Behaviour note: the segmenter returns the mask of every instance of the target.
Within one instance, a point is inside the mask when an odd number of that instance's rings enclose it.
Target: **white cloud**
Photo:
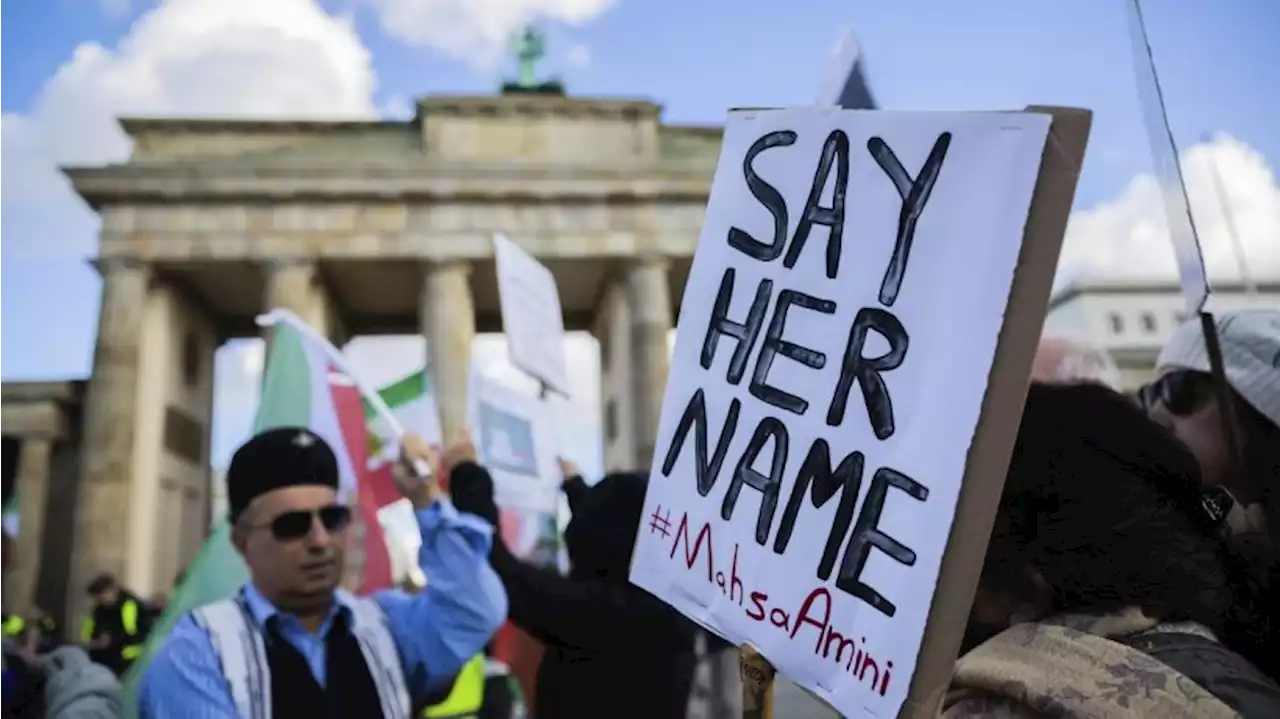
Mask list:
[[[113,49],[94,43],[82,43],[45,84],[25,114],[5,114],[2,122],[5,255],[57,256],[72,261],[93,253],[97,217],[80,202],[57,169],[60,164],[94,165],[126,159],[130,145],[114,119],[119,116],[328,117],[365,117],[375,115],[372,99],[376,83],[371,57],[349,20],[326,13],[315,0],[166,0],[140,17]],[[232,342],[217,355],[216,447],[234,446],[247,432],[257,398],[261,355],[260,342]],[[75,306],[61,306],[51,312],[93,313],[92,287],[68,294]],[[39,298],[25,298],[7,310],[50,314]]]
[[[366,0],[374,9],[385,31],[390,35],[406,43],[428,47],[444,55],[480,68],[490,68],[499,60],[514,33],[527,23],[547,20],[578,26],[595,19],[613,6],[615,0]]]
[[[1240,274],[1226,210],[1230,212],[1246,266],[1255,279],[1280,279],[1280,189],[1275,174],[1261,154],[1245,144],[1227,135],[1219,135],[1210,142],[1198,144],[1183,152],[1182,167],[1210,279],[1238,279]],[[1118,198],[1072,215],[1063,251],[1059,277],[1060,281],[1092,276],[1172,279],[1177,277],[1173,249],[1168,239],[1166,218],[1155,177],[1144,174],[1133,179]],[[1221,201],[1215,184],[1215,173],[1221,181],[1225,203]]]
[[[75,199],[57,165],[96,164],[121,160],[129,153],[128,141],[114,119],[122,115],[163,116],[218,116],[267,118],[373,116],[372,94],[376,84],[371,58],[349,20],[329,15],[313,0],[167,0],[141,17],[113,49],[92,42],[81,44],[42,88],[26,115],[5,115],[2,124],[6,212],[19,205],[42,207],[51,223],[64,221],[67,214],[81,214],[91,222],[91,213]],[[92,248],[92,232],[46,234],[37,222],[10,236],[6,250],[47,255],[56,248],[67,254],[83,256]]]

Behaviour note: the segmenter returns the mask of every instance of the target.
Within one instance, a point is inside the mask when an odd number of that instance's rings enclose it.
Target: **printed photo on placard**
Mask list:
[[[553,418],[544,400],[533,394],[517,391],[473,368],[468,399],[468,423],[480,462],[489,470],[494,482],[496,502],[500,508],[551,513],[557,511],[560,481]]]
[[[538,463],[532,424],[529,419],[482,400],[478,403],[479,415],[478,419],[480,451],[490,469],[502,470],[516,476],[524,476],[536,481],[538,477]]]

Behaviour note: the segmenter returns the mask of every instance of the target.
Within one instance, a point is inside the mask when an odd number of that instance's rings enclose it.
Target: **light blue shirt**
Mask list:
[[[501,582],[488,563],[493,527],[474,515],[459,513],[449,502],[441,500],[416,513],[422,539],[418,563],[428,578],[428,587],[416,595],[390,589],[373,595],[386,617],[400,657],[410,696],[420,698],[447,684],[471,657],[483,649],[507,616],[507,598]],[[139,715],[144,718],[223,719],[239,715],[209,636],[189,615],[182,617],[155,656],[141,683]],[[337,613],[350,611],[344,603],[351,595],[338,591],[333,607],[316,635],[306,630],[295,617],[278,610],[250,584],[243,592],[254,620],[263,631],[267,620],[276,615],[282,636],[304,656],[319,684],[325,685],[325,637]]]

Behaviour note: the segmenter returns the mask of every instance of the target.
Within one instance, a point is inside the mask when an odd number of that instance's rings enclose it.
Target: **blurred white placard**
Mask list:
[[[567,396],[569,391],[564,343],[564,329],[561,305],[554,277],[549,269],[500,232],[493,235],[497,279],[504,330],[509,346],[510,358],[513,364],[547,386]]]
[[[495,500],[500,508],[555,513],[558,503],[560,479],[552,417],[546,402],[539,397],[518,391],[473,369],[471,374],[468,409],[469,425],[480,463],[491,473],[495,488]]]

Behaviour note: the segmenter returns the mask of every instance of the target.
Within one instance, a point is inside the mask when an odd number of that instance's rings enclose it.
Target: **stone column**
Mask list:
[[[43,541],[53,440],[43,437],[24,438],[21,445],[16,481],[16,489],[19,507],[19,523],[14,570],[4,589],[9,611],[22,615],[27,614],[36,602],[38,582],[44,548]]]
[[[474,305],[469,281],[471,266],[463,260],[429,264],[425,267],[420,309],[422,330],[427,339],[429,364],[445,441],[450,441],[467,426],[467,401],[471,345],[476,332]]]
[[[667,261],[660,257],[644,257],[628,266],[625,271],[625,280],[631,325],[630,331],[634,365],[631,377],[633,403],[636,459],[639,463],[636,469],[648,468],[652,462],[662,403],[669,370],[669,357],[667,347],[667,336],[672,327],[672,310]]]
[[[123,581],[128,563],[129,511],[135,468],[136,405],[140,381],[139,372],[147,303],[152,275],[148,265],[134,260],[110,259],[98,263],[103,282],[100,317],[91,373],[84,402],[80,484],[76,504],[73,548],[68,589],[67,617],[72,628],[78,627],[88,608],[84,588],[95,574],[107,571]]]
[[[316,262],[302,257],[269,261],[265,267],[264,311],[280,308],[290,311],[327,338],[330,332],[329,311],[320,282]],[[269,336],[264,335],[264,340],[269,340]]]

